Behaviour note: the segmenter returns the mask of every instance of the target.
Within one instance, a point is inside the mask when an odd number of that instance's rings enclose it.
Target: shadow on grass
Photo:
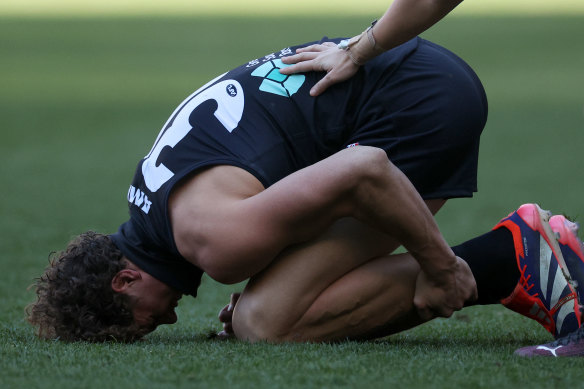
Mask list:
[[[442,334],[438,334],[434,336],[422,335],[410,335],[406,333],[398,334],[383,338],[368,340],[350,340],[327,343],[290,343],[271,344],[275,347],[290,347],[294,348],[315,347],[329,347],[333,348],[356,347],[394,349],[400,352],[409,351],[413,353],[423,351],[440,352],[451,352],[456,349],[459,353],[481,352],[488,353],[507,352],[527,345],[547,343],[553,340],[551,336],[547,338],[532,334],[520,336],[503,333],[499,336],[494,335],[486,336],[477,332],[476,334],[468,333],[460,337]],[[261,346],[271,345],[267,342],[259,342],[253,344],[233,338],[225,339],[217,337],[214,331],[203,333],[190,334],[183,331],[179,331],[171,333],[154,333],[138,343],[145,344],[156,344],[177,345],[192,344],[219,345],[241,347],[263,345]]]
[[[420,349],[418,348],[432,349],[439,351],[452,350],[453,348],[464,349],[479,349],[483,351],[495,351],[512,347],[516,348],[531,344],[546,343],[554,339],[547,339],[528,337],[519,341],[516,337],[512,339],[502,336],[499,338],[449,338],[442,337],[430,338],[426,337],[422,338],[390,339],[392,337],[371,341],[375,343],[390,346],[396,346],[402,348]]]

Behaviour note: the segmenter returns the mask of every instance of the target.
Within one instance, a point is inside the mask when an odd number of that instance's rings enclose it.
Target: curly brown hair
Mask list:
[[[26,307],[27,320],[34,326],[38,326],[37,333],[39,337],[47,339],[59,339],[67,341],[79,341],[102,342],[110,340],[128,342],[138,339],[143,335],[135,324],[131,308],[131,302],[128,296],[113,291],[110,283],[116,274],[127,266],[122,254],[107,235],[89,231],[72,240],[64,251],[50,254],[49,263],[44,273],[32,286],[36,288],[37,301]]]

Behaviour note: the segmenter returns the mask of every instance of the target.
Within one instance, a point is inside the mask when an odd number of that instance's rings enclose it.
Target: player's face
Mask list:
[[[142,273],[142,281],[139,287],[133,295],[133,313],[135,322],[146,333],[154,331],[158,325],[165,324],[174,324],[177,320],[177,316],[175,310],[182,295],[181,293],[172,288],[146,273]]]

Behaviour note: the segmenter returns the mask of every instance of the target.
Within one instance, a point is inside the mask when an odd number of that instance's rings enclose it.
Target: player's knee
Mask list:
[[[243,293],[238,302],[234,311],[232,324],[235,335],[239,339],[254,342],[260,341],[275,342],[280,342],[286,339],[288,327],[287,323],[277,311],[273,309],[273,303],[266,301],[260,296]]]
[[[245,340],[253,342],[261,339],[261,329],[263,320],[262,319],[263,313],[257,305],[247,297],[245,292],[240,298],[235,306],[232,321],[233,330],[237,338],[241,340]]]

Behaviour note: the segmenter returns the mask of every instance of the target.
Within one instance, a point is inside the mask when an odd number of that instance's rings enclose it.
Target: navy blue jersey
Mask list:
[[[322,76],[321,72],[284,76],[277,70],[285,66],[279,58],[294,53],[294,46],[252,61],[214,79],[188,97],[175,111],[164,126],[147,156],[139,163],[127,197],[130,208],[130,218],[111,238],[130,260],[155,277],[186,294],[196,295],[202,272],[179,254],[174,241],[168,215],[168,199],[173,186],[187,175],[203,167],[215,165],[232,165],[247,170],[267,187],[290,174],[327,157],[343,148],[359,144],[382,147],[389,157],[410,178],[424,198],[471,196],[476,187],[476,158],[478,150],[478,137],[486,120],[486,100],[478,78],[462,60],[440,47],[416,38],[370,61],[350,80],[333,86],[316,99],[308,94],[310,89]],[[443,158],[453,150],[456,154]]]

